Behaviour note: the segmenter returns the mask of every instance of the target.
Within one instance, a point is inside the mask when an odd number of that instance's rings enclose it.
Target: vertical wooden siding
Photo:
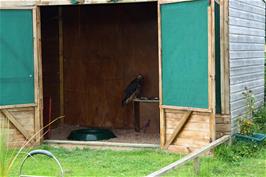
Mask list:
[[[230,102],[232,122],[231,126],[233,134],[237,129],[237,117],[244,113],[245,107],[245,101],[244,97],[242,93],[246,87],[252,90],[256,97],[256,104],[259,105],[263,104],[264,92],[264,59],[265,27],[265,3],[261,0],[229,0],[229,46],[230,68]]]
[[[140,73],[144,75],[144,85],[142,91],[143,96],[151,97],[158,96],[158,84],[157,31],[157,16],[156,3],[145,3],[141,4],[124,4],[104,5],[82,6],[65,6],[62,10],[63,19],[64,73],[64,98],[65,120],[66,124],[96,127],[132,128],[134,124],[132,109],[132,104],[122,107],[121,102],[123,94],[123,90],[136,75]],[[151,123],[158,127],[159,121],[158,104],[141,104],[140,112],[141,122],[146,118],[144,116],[150,117]]]

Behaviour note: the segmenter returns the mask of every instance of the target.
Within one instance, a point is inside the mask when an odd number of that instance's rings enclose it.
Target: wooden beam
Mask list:
[[[61,116],[64,115],[64,62],[63,45],[63,24],[62,11],[62,7],[59,7],[58,16],[59,14],[59,25],[58,23],[59,31],[59,69],[60,77],[59,75],[60,87],[59,85],[60,93],[60,114]],[[64,123],[64,119],[61,119],[60,123]]]
[[[193,165],[194,171],[197,176],[200,174],[200,161],[199,157],[195,158],[193,161]]]
[[[166,109],[181,110],[186,111],[201,112],[211,112],[211,110],[202,108],[185,107],[177,106],[163,105],[161,105],[160,108]]]
[[[61,140],[45,140],[44,143],[46,143],[50,145],[70,145],[77,146],[79,145],[87,147],[90,146],[97,146],[104,147],[102,146],[111,147],[118,147],[135,148],[160,148],[159,144],[148,144],[124,143],[115,142],[99,141],[79,141]]]
[[[164,4],[175,3],[185,2],[196,1],[194,0],[158,0],[159,5],[160,4]]]
[[[21,134],[27,139],[25,140],[29,140],[31,137],[31,136],[24,128],[16,119],[8,110],[2,109],[1,111],[4,115],[14,126],[20,133],[21,131]]]
[[[139,102],[134,102],[133,100],[133,107],[134,121],[134,127],[136,132],[140,132],[140,107]]]
[[[188,120],[192,113],[192,111],[187,111],[182,118],[176,128],[174,132],[171,136],[169,140],[166,144],[164,148],[167,149],[169,146],[176,138],[185,124]]]
[[[165,144],[166,138],[166,130],[165,115],[164,110],[166,110],[161,107],[162,105],[162,70],[162,58],[161,51],[162,53],[161,44],[161,17],[160,13],[161,13],[160,9],[160,5],[158,2],[157,7],[157,12],[158,16],[157,20],[158,30],[158,56],[159,62],[158,60],[159,72],[159,101],[160,119],[160,145],[162,148]]]
[[[216,136],[215,129],[215,120],[216,106],[215,101],[216,103],[215,96],[215,24],[214,7],[215,3],[214,0],[209,1],[211,2],[210,6],[208,8],[208,73],[209,77],[208,82],[208,94],[209,110],[211,110],[210,119],[210,137],[211,141],[215,140],[215,134]]]
[[[40,131],[42,127],[42,120],[43,113],[42,115],[43,107],[43,91],[42,72],[42,64],[41,55],[42,57],[41,50],[41,26],[40,11],[40,7],[36,7],[32,9],[33,19],[33,27],[34,47],[34,76],[35,82],[34,80],[35,88],[35,104],[36,104],[34,116],[34,132],[40,132],[39,134],[36,135],[36,144],[40,144],[41,140],[41,136],[42,132],[41,132]]]
[[[221,110],[222,114],[230,114],[230,93],[229,74],[229,24],[228,26],[229,20],[229,12],[228,1],[226,0],[220,0],[220,30],[221,38],[220,36],[221,52]]]
[[[134,101],[132,102],[148,103],[159,103],[159,100],[157,99],[145,99],[147,100],[143,99],[136,98],[132,100]]]
[[[30,107],[34,107],[38,106],[34,103],[32,104],[24,104],[12,105],[8,105],[0,106],[0,110],[3,109],[18,108],[25,108]]]
[[[196,151],[191,153],[179,160],[166,166],[159,170],[152,173],[145,177],[157,177],[162,175],[176,168],[180,167],[190,161],[194,159],[199,157],[201,155],[207,152],[221,144],[229,140],[230,140],[230,136],[227,135],[220,138],[207,145]]]

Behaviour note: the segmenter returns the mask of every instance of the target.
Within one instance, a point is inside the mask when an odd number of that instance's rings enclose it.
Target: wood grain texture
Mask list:
[[[225,135],[230,135],[231,133],[231,119],[230,115],[223,115],[217,114],[216,117],[216,138],[219,138]]]
[[[166,150],[169,146],[175,139],[181,131],[184,126],[190,117],[192,113],[192,111],[188,111],[186,112],[185,112],[183,116],[179,122],[179,124],[175,127],[174,131],[171,135],[171,136],[164,147]]]
[[[208,144],[201,148],[187,155],[179,160],[168,165],[164,167],[159,170],[152,173],[146,176],[147,177],[158,177],[163,175],[173,169],[178,168],[184,165],[190,161],[194,159],[198,159],[199,156],[202,155],[207,152],[213,149],[219,145],[229,140],[230,138],[230,136],[223,136],[223,137],[218,139],[213,142]]]
[[[73,5],[73,3],[69,0],[21,0],[17,1],[13,0],[0,0],[0,8],[15,8],[13,7],[22,8],[28,8],[28,6],[47,6],[66,5]],[[113,2],[108,0],[77,0],[75,5],[97,4],[113,4]],[[156,0],[121,0],[115,3],[135,3],[152,2],[156,2]]]
[[[52,105],[51,106],[51,116],[52,120],[55,118],[60,116],[60,87],[59,52],[59,41],[58,8],[56,7],[41,7],[41,27],[42,49],[42,71],[43,93],[43,104],[44,108],[43,113],[43,123],[45,127],[49,122],[49,99],[51,98]],[[51,126],[55,127],[57,123]]]
[[[9,130],[9,134],[8,143],[10,147],[20,147],[27,141],[25,140],[32,136],[33,136],[34,132],[35,132],[34,121],[34,112],[35,112],[34,108],[30,107],[26,108],[16,108],[12,109],[12,108],[6,110],[2,110],[0,111],[0,124],[3,125],[7,125]],[[19,124],[21,129],[23,129],[24,134],[14,126],[12,122],[9,122],[8,116],[10,119],[10,114],[12,118],[12,120],[15,119],[16,125]],[[8,115],[4,114],[7,113],[5,112],[8,111]],[[26,136],[28,138],[25,138],[25,134]],[[3,111],[6,113],[1,112],[2,111]]]
[[[133,128],[133,113],[131,104],[125,107],[120,106],[123,95],[123,91],[128,84],[133,79],[140,73],[144,75],[144,84],[142,94],[144,96],[150,97],[159,95],[158,82],[158,69],[157,12],[156,3],[144,3],[142,4],[126,4],[87,6],[80,6],[66,7],[62,8],[63,23],[64,69],[64,95],[65,123],[76,125],[95,127],[124,128]],[[149,114],[149,119],[151,119],[151,123],[159,125],[159,119],[158,106],[149,104],[145,110],[141,108],[140,119],[146,119],[141,116]],[[141,107],[145,104],[140,104]]]
[[[209,143],[211,137],[210,128],[210,113],[197,112],[193,112],[190,118],[184,126],[181,132],[169,147],[168,150],[176,152],[190,153],[188,152],[193,151]],[[182,119],[182,118],[187,111],[175,110],[169,109],[165,109],[166,132],[166,141],[168,142],[170,139],[176,128],[180,123]]]
[[[228,15],[228,1],[226,0],[221,0],[220,3],[220,32],[221,36],[220,36],[221,56],[221,67],[220,65],[221,71],[221,113],[224,114],[229,114],[230,112],[230,91],[229,66],[229,29],[228,20],[229,22]]]
[[[232,128],[231,132],[234,133],[237,129],[237,117],[241,115],[245,112],[245,99],[242,93],[246,87],[251,90],[252,90],[256,98],[256,105],[258,106],[263,104],[264,92],[264,49],[265,39],[264,41],[265,33],[265,2],[258,0],[251,1],[247,0],[229,0],[229,46],[230,68],[230,97],[231,119],[231,126]]]

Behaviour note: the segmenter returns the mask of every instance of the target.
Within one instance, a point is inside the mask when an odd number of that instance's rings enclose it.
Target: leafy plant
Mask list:
[[[222,160],[230,162],[237,163],[244,158],[248,158],[256,156],[256,155],[258,151],[265,147],[265,145],[263,144],[259,144],[247,142],[242,142],[236,141],[231,144],[233,145],[224,144],[220,146],[215,149],[215,154],[217,158]]]
[[[256,126],[256,130],[262,132],[262,133],[266,133],[266,104],[263,106],[255,113],[254,118],[254,122]]]
[[[8,149],[7,145],[6,141],[7,143],[8,133],[6,127],[8,127],[8,123],[7,123],[3,121],[0,125],[0,176],[3,177],[7,177],[8,172],[7,171],[9,165],[7,160],[6,160],[8,153]]]
[[[247,135],[251,135],[255,132],[256,128],[255,130],[255,125],[252,119],[241,118],[239,119],[240,129],[240,134]]]
[[[242,94],[244,95],[246,103],[246,108],[247,106],[245,113],[246,118],[252,118],[256,110],[256,108],[255,101],[256,103],[255,97],[251,90],[250,90],[246,87],[244,92]]]
[[[255,125],[252,119],[256,109],[255,102],[255,97],[251,90],[245,88],[245,92],[244,90],[243,94],[245,98],[246,104],[246,110],[244,114],[240,117],[238,121],[239,123],[240,133],[244,135],[250,135],[254,133],[255,129]]]

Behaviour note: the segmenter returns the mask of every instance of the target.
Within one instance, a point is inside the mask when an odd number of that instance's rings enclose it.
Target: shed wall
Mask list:
[[[156,3],[144,3],[142,4],[125,4],[103,5],[79,6],[67,6],[62,9],[63,19],[63,35],[64,47],[63,51],[64,59],[64,98],[65,120],[65,124],[93,127],[124,128],[133,128],[134,122],[132,104],[122,107],[121,102],[123,95],[123,91],[133,78],[140,73],[144,76],[144,81],[141,96],[150,97],[158,97],[159,92],[158,84],[157,27],[157,9]],[[158,104],[140,104],[140,112],[141,126],[149,120],[145,119],[151,119],[151,131],[158,132],[159,128],[159,113]]]
[[[252,90],[255,95],[256,99],[256,105],[262,105],[264,98],[264,60],[265,28],[265,3],[261,0],[229,0],[229,43],[230,77],[230,101],[231,113],[232,125],[231,123],[232,133],[237,132],[237,117],[245,112],[245,100],[243,94],[245,87]]]

